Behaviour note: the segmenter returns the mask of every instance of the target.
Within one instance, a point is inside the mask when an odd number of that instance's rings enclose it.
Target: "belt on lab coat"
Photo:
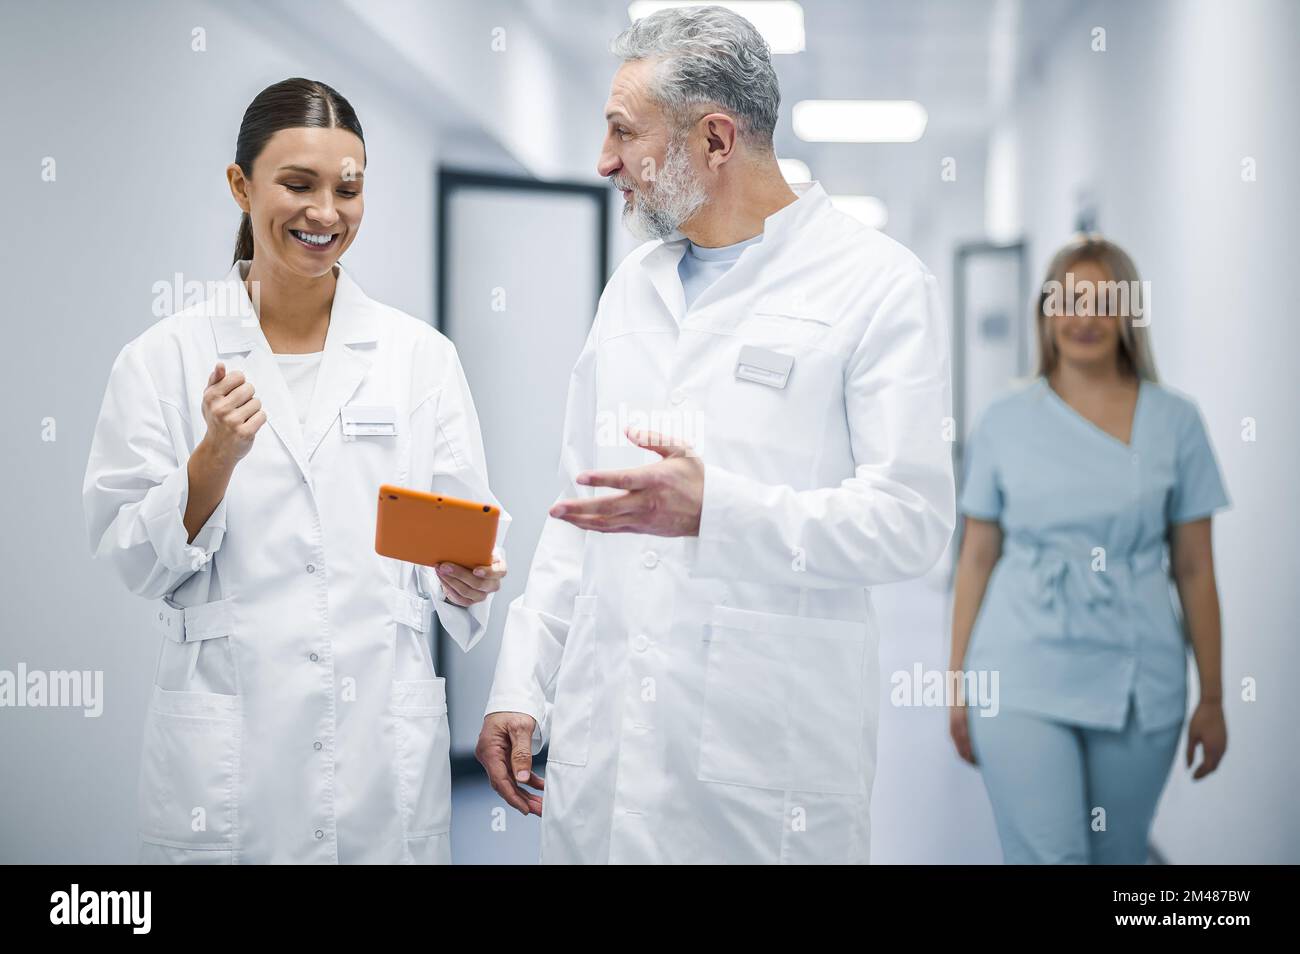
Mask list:
[[[433,599],[393,586],[392,591],[392,614],[396,621],[421,633],[425,632]]]
[[[179,644],[232,635],[234,631],[231,598],[183,607],[164,597],[157,605],[155,622],[161,634]],[[390,603],[393,616],[396,621],[421,633],[426,632],[432,604],[431,598],[413,593],[394,586],[390,588]]]
[[[1034,588],[1033,595],[1044,609],[1054,614],[1063,636],[1070,637],[1080,635],[1071,624],[1072,619],[1114,604],[1116,590],[1116,572],[1134,577],[1165,567],[1163,546],[1151,547],[1139,552],[1114,555],[1106,553],[1106,570],[1093,570],[1091,566],[1092,555],[1066,551],[1034,542],[1010,540],[1006,548],[1009,555],[1016,555],[1029,560]]]
[[[183,607],[165,597],[157,602],[155,622],[161,634],[178,643],[185,643],[232,635],[234,631],[231,598]]]

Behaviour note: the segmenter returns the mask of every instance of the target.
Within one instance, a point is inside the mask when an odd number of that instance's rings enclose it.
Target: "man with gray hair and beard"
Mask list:
[[[594,325],[571,376],[560,467],[564,488],[549,514],[523,594],[511,605],[477,754],[497,792],[518,811],[542,815],[542,861],[579,863],[866,862],[869,858],[869,806],[877,746],[878,634],[869,587],[923,575],[945,551],[955,522],[947,339],[934,276],[904,247],[834,209],[818,183],[790,189],[779,170],[771,141],[781,99],[768,48],[750,22],[717,6],[665,10],[637,21],[611,44],[622,63],[611,84],[599,170],[625,198],[624,223],[647,241],[620,264],[601,297]],[[532,770],[543,744],[548,752],[545,780]]]

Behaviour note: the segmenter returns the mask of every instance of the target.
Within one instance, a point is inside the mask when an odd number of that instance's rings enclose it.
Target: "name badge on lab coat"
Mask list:
[[[741,349],[735,372],[736,379],[746,380],[776,388],[785,388],[794,362],[793,356],[746,344]]]
[[[395,406],[344,405],[341,410],[342,433],[345,440],[351,440],[359,436],[396,436],[396,424],[397,416]]]

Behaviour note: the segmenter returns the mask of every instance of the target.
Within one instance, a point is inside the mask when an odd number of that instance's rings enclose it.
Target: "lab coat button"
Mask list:
[[[639,653],[644,653],[648,647],[649,641],[644,634],[637,634],[632,641],[632,645],[635,651]]]
[[[314,741],[313,748],[318,751],[323,748],[321,741]]]
[[[658,555],[653,551],[646,551],[643,557],[643,563],[646,568],[654,568],[658,562]]]
[[[316,839],[323,839],[324,835],[324,831],[317,829],[314,833]]]
[[[312,662],[317,662],[319,659],[318,653],[312,652],[309,657]]]
[[[671,392],[670,399],[672,404],[679,405],[685,401],[685,393],[680,389],[675,389]]]
[[[310,574],[315,572],[315,568],[313,564],[307,564],[306,567],[306,572]]]

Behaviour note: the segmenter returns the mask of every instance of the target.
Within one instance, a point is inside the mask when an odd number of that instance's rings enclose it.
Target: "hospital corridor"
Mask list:
[[[1024,866],[1113,868],[1105,892],[1142,885],[1140,870],[1229,865],[1238,873],[1300,863],[1299,769],[1289,688],[1296,676],[1300,330],[1288,306],[1300,196],[1300,4],[1287,0],[756,0],[710,4],[650,0],[0,0],[6,274],[0,650],[0,862],[10,865],[216,864],[530,866],[788,865],[967,866],[972,900],[998,890],[996,868],[1045,898],[1055,881]],[[1110,893],[1076,904],[1095,915],[1131,910]]]

